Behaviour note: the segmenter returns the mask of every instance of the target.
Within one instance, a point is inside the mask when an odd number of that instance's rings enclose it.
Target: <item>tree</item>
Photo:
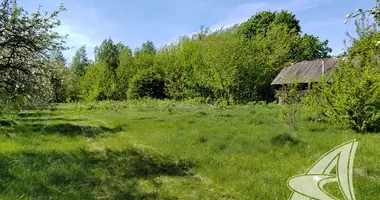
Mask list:
[[[236,61],[238,57],[238,38],[232,32],[221,29],[210,36],[208,38],[204,45],[204,51],[205,67],[202,71],[198,71],[198,75],[202,76],[205,81],[214,88],[216,93],[221,93],[217,96],[224,98],[227,104],[230,105],[232,100],[231,92],[231,88],[237,71],[237,65]]]
[[[346,17],[347,20],[345,22],[346,24],[349,20],[353,19],[358,18],[356,17],[362,16],[367,14],[372,15],[379,25],[380,21],[380,1],[378,0],[376,0],[376,4],[373,8],[365,10],[361,8],[358,8],[356,11],[356,13],[349,13]]]
[[[80,96],[81,90],[80,81],[81,77],[85,74],[86,70],[90,63],[88,58],[87,57],[86,46],[84,45],[78,49],[75,55],[72,60],[72,64],[69,72],[68,73],[68,84],[66,88],[66,93],[67,101],[76,101],[80,100]]]
[[[128,47],[124,47],[124,49],[120,54],[119,58],[120,62],[116,72],[117,86],[117,99],[122,100],[126,99],[126,93],[128,89],[128,86],[129,82],[132,78],[136,72],[136,70],[134,64],[134,58],[132,52],[132,50]]]
[[[327,46],[328,44],[328,40],[322,41],[319,40],[319,38],[312,35],[311,35],[306,34],[301,37],[300,36],[294,44],[295,47],[294,56],[293,60],[296,61],[311,60],[330,57],[329,54],[333,50]]]
[[[3,102],[16,99],[19,97],[25,97],[30,102],[38,100],[45,101],[51,97],[47,92],[46,87],[49,87],[49,65],[46,64],[50,57],[50,52],[63,49],[63,39],[65,38],[52,30],[61,24],[58,17],[59,13],[65,10],[63,6],[50,14],[46,12],[43,13],[39,11],[30,14],[17,4],[15,0],[3,0],[0,4],[0,92]]]
[[[161,70],[157,69],[146,69],[139,72],[139,73],[134,76],[129,85],[131,85],[130,86],[127,92],[127,95],[129,99],[136,99],[140,98],[147,97],[158,99],[162,99],[166,98],[165,89],[165,79],[164,74]]]
[[[235,100],[239,102],[258,101],[272,101],[274,98],[274,92],[270,84],[282,68],[286,66],[292,62],[294,56],[292,52],[294,44],[299,37],[294,31],[294,29],[290,30],[285,24],[280,25],[272,24],[269,28],[266,35],[258,35],[247,41],[243,40],[240,44],[238,49],[240,53],[238,54],[240,59],[239,59],[236,77],[235,76],[233,87],[233,92]]]
[[[150,55],[155,55],[156,53],[157,52],[153,42],[151,41],[146,41],[148,42],[143,43],[141,49],[141,53],[152,54]]]
[[[87,101],[115,99],[114,93],[116,86],[116,82],[114,78],[113,72],[108,68],[107,64],[100,62],[96,62],[98,63],[91,64],[86,71],[85,75],[81,79],[81,90],[82,98]]]
[[[72,60],[72,64],[71,67],[74,74],[78,76],[83,76],[85,72],[87,67],[90,63],[88,57],[87,58],[86,46],[84,45],[78,49]]]
[[[66,64],[66,59],[63,54],[61,50],[56,50],[52,51],[51,55],[51,59],[58,62],[64,66],[66,66],[67,62]]]
[[[328,40],[320,41],[318,37],[311,35],[306,34],[302,36],[301,33],[301,28],[299,22],[296,18],[294,14],[288,12],[284,10],[280,12],[274,12],[268,11],[260,12],[253,16],[248,20],[240,25],[237,29],[237,34],[246,38],[251,39],[255,37],[262,36],[267,36],[268,32],[272,27],[277,26],[287,27],[287,30],[292,33],[299,36],[292,45],[294,49],[293,55],[293,61],[311,60],[316,59],[329,57],[328,55],[332,50],[328,46]]]
[[[238,35],[242,35],[246,37],[247,38],[251,38],[257,35],[261,34],[266,35],[270,25],[272,24],[276,24],[278,25],[283,24],[287,25],[290,30],[293,29],[295,30],[295,33],[300,33],[301,29],[300,25],[299,24],[299,20],[296,19],[294,14],[292,14],[287,11],[276,12],[266,11],[262,11],[264,12],[259,12],[257,13],[248,20],[240,25],[237,30]]]
[[[102,62],[107,65],[107,66],[111,71],[115,73],[118,65],[119,63],[119,55],[122,50],[125,47],[120,45],[122,44],[115,44],[111,38],[104,40],[100,46],[96,48],[96,62]]]
[[[63,62],[60,60],[52,60],[49,65],[50,65],[51,72],[50,77],[50,82],[53,95],[52,98],[52,102],[61,103],[66,101],[67,99],[67,88],[69,84],[68,79],[70,74],[69,68],[65,67]]]
[[[358,19],[360,16],[361,20],[355,20],[356,29],[357,33],[359,36],[359,38],[363,36],[363,34],[367,34],[369,31],[373,32],[377,32],[378,30],[378,25],[380,25],[380,1],[376,0],[376,3],[374,7],[370,9],[366,10],[359,8],[356,11],[356,13],[349,13],[346,17],[345,23],[353,19]],[[376,23],[374,26],[368,26],[364,23],[366,18],[369,16],[372,16]],[[376,42],[376,46],[380,46],[380,40]],[[357,22],[362,22],[361,24]],[[353,39],[352,36],[351,39]]]
[[[135,65],[136,63],[136,68],[139,70],[143,70],[151,68],[155,67],[154,66],[154,60],[156,52],[156,50],[153,43],[149,41],[146,41],[148,42],[142,44],[141,48],[136,49],[134,53],[134,56],[136,60]]]
[[[306,102],[324,116],[327,116],[332,122],[346,125],[358,132],[365,132],[380,131],[380,125],[380,71],[378,67],[380,63],[372,57],[373,58],[368,57],[366,58],[359,56],[359,62],[350,58],[341,63],[332,76],[333,82],[329,85],[322,83],[313,90],[314,96],[309,96]]]
[[[348,58],[343,62],[339,63],[339,65],[334,71],[331,78],[332,83],[328,84],[323,81],[315,87],[305,101],[314,108],[314,113],[321,116],[327,116],[333,123],[341,123],[350,127],[358,132],[371,132],[380,130],[380,70],[380,61],[378,57],[380,50],[376,44],[380,39],[380,33],[376,31],[370,30],[372,28],[357,26],[358,34],[359,38],[353,39],[352,46],[348,48]],[[355,25],[362,24],[367,20],[364,18],[360,18],[361,22],[356,21]]]

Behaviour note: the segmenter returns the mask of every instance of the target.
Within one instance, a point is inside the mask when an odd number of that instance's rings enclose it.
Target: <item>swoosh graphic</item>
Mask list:
[[[302,176],[297,176],[290,179],[289,182],[289,187],[295,192],[301,194],[306,197],[307,197],[314,199],[333,200],[337,200],[336,199],[330,195],[325,191],[324,192],[323,186],[331,182],[336,182],[338,178],[334,175],[300,175]]]

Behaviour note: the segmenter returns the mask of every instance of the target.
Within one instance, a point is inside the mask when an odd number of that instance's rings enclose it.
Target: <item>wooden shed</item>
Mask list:
[[[271,84],[275,89],[278,95],[278,101],[281,105],[282,102],[281,93],[287,90],[288,86],[292,84],[298,84],[299,92],[304,95],[309,87],[309,84],[315,83],[319,81],[322,74],[327,76],[326,80],[329,82],[331,81],[331,76],[329,76],[334,69],[340,61],[345,60],[341,58],[328,58],[326,59],[321,59],[309,61],[304,61],[292,64],[292,65],[281,70],[281,71],[272,82]]]

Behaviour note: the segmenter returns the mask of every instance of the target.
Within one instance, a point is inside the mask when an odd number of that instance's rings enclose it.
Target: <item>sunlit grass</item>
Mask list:
[[[281,115],[283,107],[275,105],[251,105],[222,108],[217,106],[199,105],[181,102],[145,100],[141,102],[108,102],[88,104],[63,104],[55,111],[26,112],[22,115],[10,117],[14,124],[9,126],[2,126],[0,134],[0,159],[5,164],[0,166],[1,176],[3,181],[0,185],[0,198],[42,198],[65,199],[69,198],[104,199],[222,199],[285,199],[291,194],[286,184],[289,177],[303,173],[321,156],[339,144],[355,139],[360,141],[354,165],[354,182],[357,199],[378,199],[380,195],[380,164],[377,160],[380,155],[378,145],[380,135],[374,134],[362,135],[335,125],[306,121],[298,118],[296,130],[285,123]],[[140,176],[128,174],[143,169]],[[46,189],[37,189],[29,184],[33,184]],[[170,170],[177,173],[166,173]],[[335,187],[329,187],[334,192]],[[76,174],[74,178],[69,174]]]

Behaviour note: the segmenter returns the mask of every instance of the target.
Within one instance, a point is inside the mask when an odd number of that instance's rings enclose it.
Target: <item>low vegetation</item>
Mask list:
[[[2,179],[0,190],[2,199],[43,199],[47,198],[58,199],[213,199],[285,199],[291,194],[286,184],[287,179],[295,175],[304,173],[318,158],[335,146],[355,138],[360,142],[355,162],[354,178],[355,190],[358,199],[377,199],[380,195],[377,189],[380,185],[379,174],[380,165],[377,159],[380,155],[377,146],[377,135],[360,135],[339,125],[309,121],[300,116],[296,131],[285,122],[282,116],[286,107],[274,104],[253,104],[242,106],[229,106],[223,107],[171,101],[143,100],[131,102],[107,102],[84,104],[61,104],[54,110],[24,111],[20,114],[6,117],[0,131],[0,171]]]

